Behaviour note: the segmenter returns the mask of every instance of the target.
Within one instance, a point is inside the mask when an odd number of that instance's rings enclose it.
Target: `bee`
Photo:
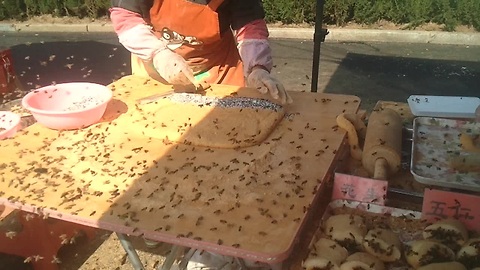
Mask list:
[[[9,231],[5,233],[5,236],[8,238],[12,239],[17,236],[17,232],[13,231]]]

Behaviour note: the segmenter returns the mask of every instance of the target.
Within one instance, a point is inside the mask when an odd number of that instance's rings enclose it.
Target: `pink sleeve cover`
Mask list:
[[[253,21],[241,28],[236,32],[237,46],[244,65],[244,74],[246,78],[251,72],[253,67],[260,66],[270,72],[273,67],[273,62],[271,54],[271,49],[268,40],[269,35],[265,20],[262,19]]]
[[[110,8],[110,17],[115,31],[119,39],[119,42],[128,50],[142,59],[147,60],[151,60],[156,52],[167,48],[164,41],[160,40],[154,35],[152,31],[140,14],[121,8]]]

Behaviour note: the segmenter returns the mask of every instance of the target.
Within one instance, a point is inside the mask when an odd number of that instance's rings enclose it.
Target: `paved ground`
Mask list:
[[[415,44],[395,42],[328,42],[322,45],[319,84],[319,91],[332,93],[357,95],[362,98],[363,108],[370,109],[379,100],[405,101],[412,94],[480,96],[480,46],[425,44]],[[15,68],[26,90],[56,82],[79,81],[87,81],[107,84],[129,72],[129,53],[119,45],[113,33],[12,33],[0,33],[0,47],[11,47]],[[292,39],[274,39],[271,41],[275,65],[274,72],[290,91],[310,91],[310,86],[313,42],[309,40]],[[125,262],[117,243],[116,249],[121,260]],[[11,269],[2,267],[6,264],[0,263],[0,269]],[[78,253],[73,249],[71,257]]]
[[[461,95],[478,96],[480,81],[480,46],[372,42],[327,42],[322,45],[320,63],[319,91],[333,93],[352,94],[361,97],[366,108],[370,108],[378,100],[382,99],[398,101],[404,101],[412,94],[451,95]],[[10,47],[12,51],[16,70],[26,88],[33,88],[51,83],[76,80],[81,81],[89,81],[108,84],[117,78],[129,72],[129,54],[119,43],[113,33],[23,33],[0,33],[1,39],[0,46]],[[309,40],[287,39],[273,39],[271,42],[275,66],[274,72],[290,91],[310,91],[313,42]]]

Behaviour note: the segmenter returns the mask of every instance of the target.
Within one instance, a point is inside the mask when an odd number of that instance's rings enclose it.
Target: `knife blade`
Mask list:
[[[137,98],[136,103],[141,105],[151,103],[156,101],[160,99],[175,93],[174,89],[163,93],[157,94],[156,94],[138,99]]]
[[[196,94],[194,93],[199,93],[203,92],[211,87],[212,86],[208,83],[199,83],[198,85],[194,85],[195,89],[180,89],[184,91],[181,91],[177,89],[179,91],[171,90],[165,92],[141,98],[137,100],[136,101],[137,104],[141,105],[151,103],[156,101],[160,99],[173,94],[177,92],[182,93],[182,92],[187,93]]]

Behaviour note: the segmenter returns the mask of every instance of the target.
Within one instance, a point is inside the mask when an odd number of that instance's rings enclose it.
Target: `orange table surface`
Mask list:
[[[36,124],[18,133],[14,138],[0,141],[0,202],[23,210],[90,226],[196,248],[249,259],[273,263],[284,260],[290,253],[311,206],[331,172],[346,133],[336,126],[336,116],[342,112],[353,113],[359,109],[359,99],[355,96],[300,92],[290,92],[294,102],[286,108],[287,115],[264,142],[256,146],[236,149],[214,149],[171,143],[142,136],[136,123],[145,118],[135,108],[135,99],[168,90],[172,87],[134,76],[126,76],[108,86],[114,90],[114,97],[100,123],[78,131],[55,131]],[[241,96],[258,96],[255,90],[214,84],[207,94],[236,92]]]

